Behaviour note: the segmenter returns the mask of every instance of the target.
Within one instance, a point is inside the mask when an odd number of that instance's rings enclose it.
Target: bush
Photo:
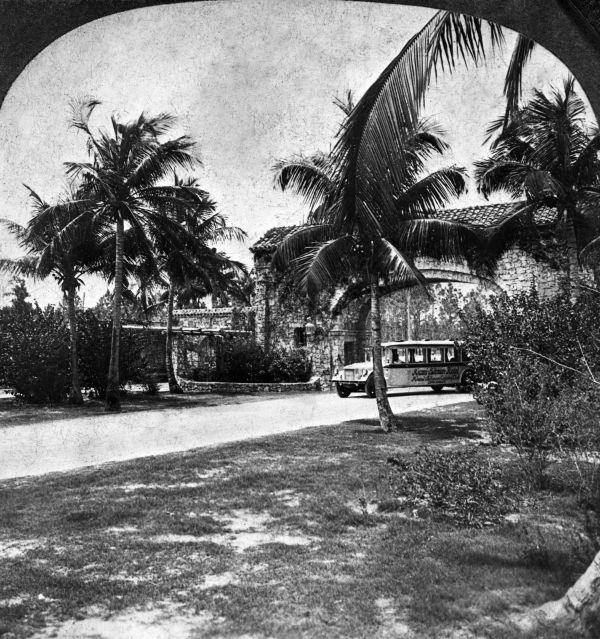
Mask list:
[[[476,391],[476,398],[486,409],[490,418],[489,426],[493,441],[515,445],[524,472],[532,486],[541,487],[546,483],[546,470],[551,460],[558,456],[573,455],[598,450],[597,416],[600,411],[600,388],[591,380],[600,370],[600,331],[597,320],[600,315],[600,295],[593,293],[582,294],[575,303],[565,295],[542,301],[534,290],[511,298],[505,295],[492,299],[488,307],[481,305],[467,315],[466,345],[471,354],[476,373],[484,382],[492,382]]]
[[[501,466],[493,462],[474,446],[460,451],[443,451],[426,448],[419,449],[411,459],[392,457],[388,459],[390,471],[388,477],[392,494],[404,508],[422,514],[432,511],[461,525],[473,527],[479,527],[500,521],[515,502],[515,493],[503,476]]]
[[[555,457],[569,453],[579,454],[583,451],[597,450],[600,443],[597,425],[597,417],[600,412],[600,389],[589,385],[585,380],[579,379],[567,385],[554,365],[538,360],[517,355],[500,377],[500,383],[479,391],[478,397],[490,416],[488,427],[494,443],[506,443],[514,446],[519,456],[522,470],[532,486],[543,487],[546,482],[545,471]]]
[[[218,350],[215,364],[206,363],[193,369],[190,374],[195,381],[215,381],[245,383],[304,382],[310,380],[311,364],[304,350],[300,349],[273,349],[267,352],[264,348],[255,342],[244,339],[232,339],[223,343]]]
[[[598,318],[600,314],[600,295],[592,293],[583,294],[573,304],[565,293],[546,301],[541,299],[533,288],[531,291],[510,297],[505,294],[490,298],[488,303],[471,306],[464,316],[466,327],[464,338],[465,346],[470,354],[477,378],[483,381],[501,383],[504,372],[514,365],[515,357],[536,353],[577,370],[582,370],[582,352],[591,370],[600,371],[600,347]],[[553,364],[553,375],[559,379],[559,383],[571,385],[580,375],[568,368]]]
[[[82,387],[92,389],[100,397],[104,397],[107,383],[107,377],[110,359],[112,324],[110,320],[101,320],[90,309],[78,314],[79,354],[80,374]],[[144,344],[144,338],[143,334],[126,331],[121,331],[120,348],[119,352],[120,382],[122,387],[128,383],[142,383],[147,385],[152,383],[143,354]]]
[[[0,378],[3,384],[14,389],[16,395],[29,403],[57,403],[66,399],[70,384],[69,332],[62,314],[51,306],[43,310],[37,306],[27,304],[8,307],[0,309]]]

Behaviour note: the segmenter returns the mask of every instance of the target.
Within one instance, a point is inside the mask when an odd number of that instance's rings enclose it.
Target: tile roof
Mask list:
[[[495,226],[525,205],[525,201],[492,204],[453,209],[443,209],[437,212],[436,217],[440,219],[461,222],[476,226],[485,227]],[[555,222],[557,217],[557,212],[555,208],[543,206],[536,211],[534,217],[536,224],[541,226],[551,224]]]
[[[283,226],[281,227],[275,227],[268,230],[250,249],[253,254],[257,257],[263,256],[271,254],[274,250],[289,233],[299,226]]]
[[[524,205],[525,201],[511,202],[479,205],[475,206],[451,209],[443,209],[437,212],[436,217],[441,219],[461,222],[481,227],[488,227],[497,225]],[[296,226],[273,227],[263,235],[250,249],[256,257],[270,255],[281,242]],[[555,208],[547,206],[542,206],[536,211],[534,216],[536,224],[540,226],[550,225],[557,221],[557,212]]]

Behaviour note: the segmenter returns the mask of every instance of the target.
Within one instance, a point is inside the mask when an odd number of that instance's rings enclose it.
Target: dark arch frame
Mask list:
[[[581,85],[600,122],[600,84],[597,80],[600,67],[600,8],[596,0],[365,0],[383,4],[409,5],[458,11],[491,20],[526,35],[550,51],[568,67]],[[0,26],[0,106],[15,80],[32,59],[55,40],[76,28],[100,18],[125,11],[164,4],[175,4],[202,0],[2,0]]]

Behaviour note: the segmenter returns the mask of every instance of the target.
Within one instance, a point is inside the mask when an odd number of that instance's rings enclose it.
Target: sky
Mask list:
[[[179,117],[175,133],[187,133],[197,140],[202,165],[195,173],[231,223],[242,228],[249,234],[246,243],[225,246],[231,256],[251,264],[249,248],[269,227],[301,223],[308,212],[300,197],[273,189],[272,167],[276,160],[301,152],[329,151],[341,121],[341,111],[332,103],[335,96],[343,97],[349,89],[359,98],[412,35],[433,15],[432,9],[332,0],[220,0],[135,10],[101,19],[68,33],[45,49],[30,63],[12,86],[0,111],[0,216],[25,223],[31,214],[25,183],[51,202],[65,187],[63,162],[87,159],[83,134],[69,127],[69,102],[90,95],[103,102],[93,115],[91,127],[107,125],[112,112],[124,119],[166,111]],[[473,161],[486,155],[482,146],[486,124],[503,111],[502,86],[514,34],[506,31],[507,49],[480,67],[459,68],[453,75],[442,75],[429,92],[425,115],[431,116],[445,129],[452,151],[434,166],[456,164],[471,169]],[[525,91],[561,82],[568,72],[558,60],[539,47],[526,71]],[[60,294],[53,281],[29,283],[29,290],[41,305],[58,301]],[[106,289],[106,283],[96,279],[85,282],[85,304],[90,307]],[[0,256],[15,256],[20,253],[14,242],[3,233],[0,237]],[[484,201],[472,185],[467,194],[450,206],[466,206]]]

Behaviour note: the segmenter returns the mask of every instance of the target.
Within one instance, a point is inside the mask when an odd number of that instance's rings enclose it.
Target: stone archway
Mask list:
[[[445,9],[473,15],[492,21],[524,34],[551,52],[567,66],[582,86],[599,120],[600,112],[600,84],[597,80],[600,66],[600,12],[593,0],[450,0],[366,0],[371,2]],[[164,4],[173,4],[203,0],[89,0],[4,0],[2,4],[2,19],[0,23],[0,105],[15,80],[31,60],[46,47],[63,35],[87,23],[116,13]]]

